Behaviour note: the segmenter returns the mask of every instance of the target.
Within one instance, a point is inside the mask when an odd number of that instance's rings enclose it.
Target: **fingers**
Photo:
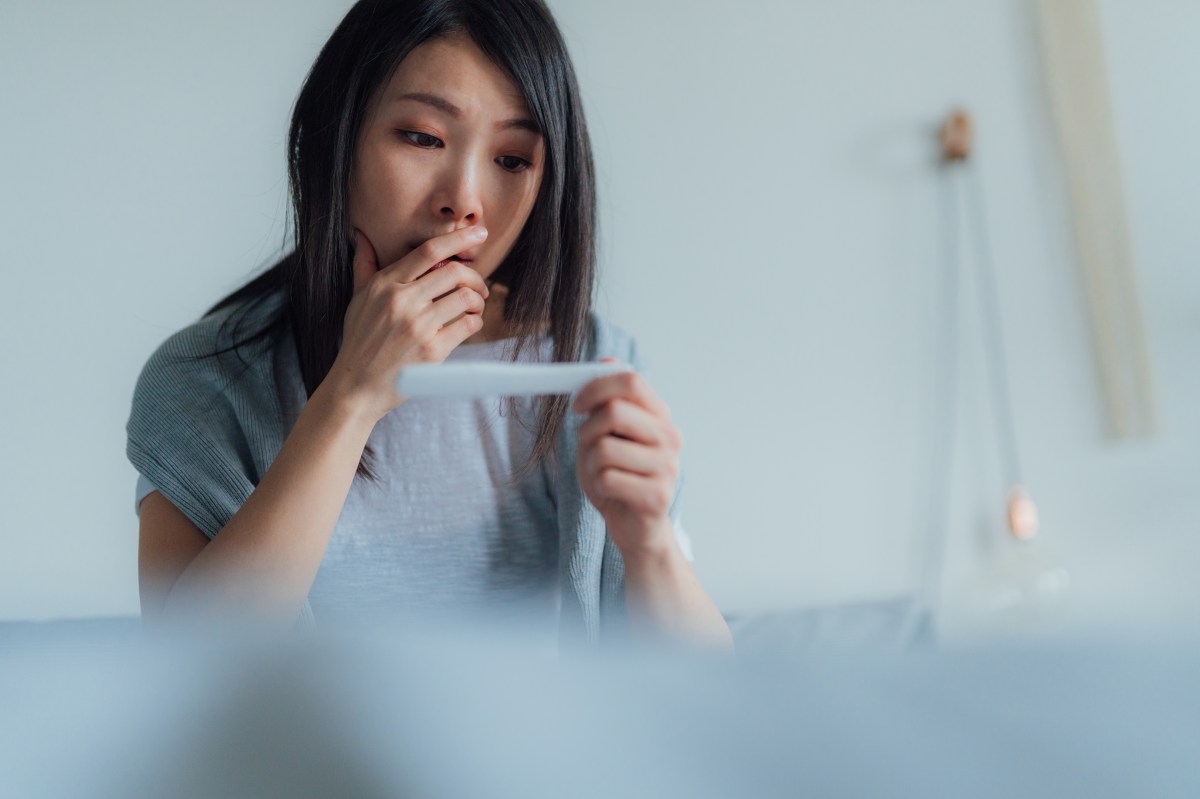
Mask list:
[[[383,270],[389,278],[404,283],[413,283],[440,263],[454,256],[469,253],[487,238],[487,230],[481,226],[473,225],[427,240],[420,246]]]
[[[644,519],[656,519],[669,513],[679,475],[679,453],[682,447],[681,435],[669,418],[669,410],[640,375],[631,372],[606,376],[592,381],[577,396],[572,406],[575,412],[590,414],[578,430],[577,472],[586,495],[604,512],[631,512]]]
[[[649,477],[674,472],[673,454],[666,450],[611,436],[603,436],[590,448],[579,448],[583,458],[580,466],[584,474],[597,475],[605,469],[613,469]]]
[[[603,468],[594,478],[594,486],[602,500],[622,503],[645,517],[665,517],[669,515],[673,494],[667,481],[657,478],[652,478],[615,468]]]
[[[433,302],[428,312],[432,320],[440,327],[448,324],[462,314],[479,316],[481,320],[486,304],[484,299],[473,286],[463,286]]]
[[[678,454],[682,443],[677,429],[667,420],[653,415],[639,406],[621,399],[614,399],[602,407],[580,427],[577,466],[581,484],[596,492],[596,497],[625,504],[646,516],[666,514],[669,510],[678,476]]]
[[[681,438],[676,428],[664,417],[651,413],[641,406],[622,398],[614,398],[598,408],[581,424],[578,432],[580,449],[589,448],[605,436],[616,436],[648,446],[660,447],[677,452],[681,446]]]
[[[469,313],[464,315],[459,319],[442,327],[435,337],[446,354],[483,328],[483,318],[481,314]]]
[[[668,419],[670,415],[668,407],[654,392],[645,379],[635,372],[625,372],[597,378],[588,383],[579,393],[572,404],[572,410],[577,413],[590,414],[599,406],[616,398],[622,398],[641,406],[652,414]]]
[[[469,252],[469,248],[486,238],[487,232],[483,227],[472,227],[434,238],[396,262],[381,270],[378,265],[378,256],[371,242],[362,231],[355,229],[355,248],[353,264],[354,291],[357,295],[378,272],[397,283],[405,283],[404,289],[411,301],[423,308],[436,329],[463,314],[481,314],[490,291],[484,279],[477,271],[463,263],[451,262],[440,268],[434,269],[428,265],[432,259],[435,264],[445,262],[445,255]],[[408,281],[419,270],[420,275]]]
[[[475,269],[460,263],[453,262],[424,276],[411,285],[419,288],[417,296],[426,301],[437,301],[459,288],[469,288],[485,299],[491,294],[484,279]]]
[[[377,255],[372,244],[362,232],[355,228],[355,245],[353,261],[353,287],[355,295],[363,289],[374,275],[379,271]]]

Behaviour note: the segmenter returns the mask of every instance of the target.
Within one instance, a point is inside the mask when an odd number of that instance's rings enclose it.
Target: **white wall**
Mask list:
[[[953,103],[970,107],[980,126],[979,165],[987,191],[1026,480],[1040,503],[1047,544],[1073,572],[1072,621],[1080,629],[1163,625],[1196,617],[1200,596],[1191,573],[1200,561],[1200,453],[1200,272],[1196,271],[1200,112],[1192,84],[1200,69],[1200,6],[1185,0],[1104,2],[1117,122],[1164,429],[1152,442],[1108,441],[1055,146],[1039,78],[1030,9],[1022,0],[759,2],[731,17],[724,3],[553,1],[580,74],[601,173],[603,312],[642,340],[656,384],[686,436],[687,526],[696,542],[700,574],[723,609],[735,613],[887,595],[915,588],[918,544],[929,529],[937,402],[940,182],[932,134]],[[135,374],[156,344],[276,253],[285,216],[283,143],[289,107],[313,56],[348,4],[210,2],[194,8],[145,2],[44,4],[9,0],[0,7],[0,254],[8,284],[2,298],[4,439],[0,470],[0,619],[136,612],[134,472],[124,459],[124,423]],[[1003,499],[988,430],[978,325],[964,336],[948,586],[969,578],[979,566],[978,521]]]

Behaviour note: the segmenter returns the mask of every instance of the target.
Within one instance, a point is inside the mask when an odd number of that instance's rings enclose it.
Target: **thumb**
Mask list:
[[[376,253],[371,243],[361,231],[355,229],[355,242],[353,262],[353,285],[355,294],[362,290],[379,270]]]

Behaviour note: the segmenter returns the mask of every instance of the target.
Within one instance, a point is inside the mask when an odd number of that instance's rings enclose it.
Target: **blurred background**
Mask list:
[[[1055,569],[1054,629],[1083,632],[1144,631],[1194,623],[1200,608],[1200,368],[1200,202],[1199,5],[1189,0],[1098,2],[1109,91],[1157,422],[1152,435],[1117,436],[1109,418],[1063,159],[1033,3],[1022,0],[855,0],[746,3],[551,0],[578,69],[598,165],[602,229],[599,310],[639,339],[654,383],[684,434],[685,526],[694,540],[698,573],[725,614],[742,616],[919,595],[934,596],[950,619],[981,586],[1002,587],[1006,491],[989,334],[963,197],[983,196],[1024,483],[1038,503],[1042,525],[1034,570]],[[7,0],[0,6],[0,229],[2,364],[0,476],[0,621],[137,614],[135,470],[125,460],[125,426],[135,378],[152,350],[280,252],[288,225],[284,143],[291,105],[315,54],[351,3],[304,0],[173,4],[136,0],[49,4]],[[972,113],[977,135],[970,182],[940,164],[936,131],[956,106]]]

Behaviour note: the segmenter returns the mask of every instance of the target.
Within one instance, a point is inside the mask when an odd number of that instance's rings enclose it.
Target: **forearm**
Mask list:
[[[245,504],[182,573],[169,594],[165,610],[168,616],[284,621],[291,624],[303,606],[342,508],[374,422],[353,412],[322,386],[305,406],[279,454]]]
[[[718,608],[705,591],[692,567],[675,543],[672,530],[670,546],[655,550],[624,553],[627,602],[631,628],[637,633],[660,637],[665,636],[705,645],[733,649],[732,635]]]

